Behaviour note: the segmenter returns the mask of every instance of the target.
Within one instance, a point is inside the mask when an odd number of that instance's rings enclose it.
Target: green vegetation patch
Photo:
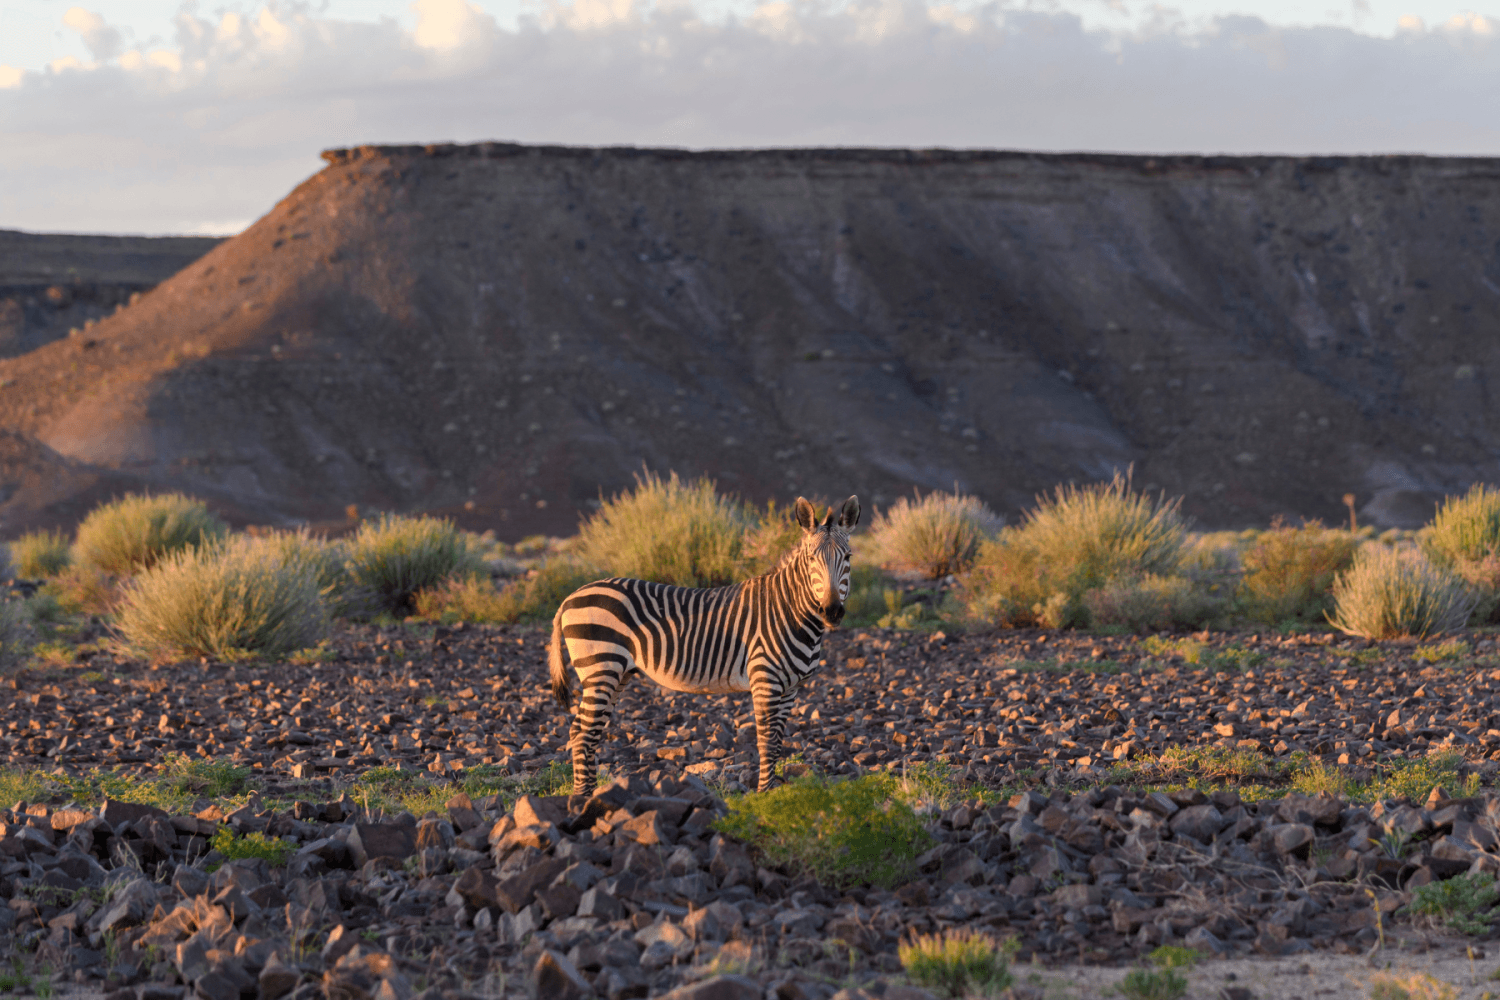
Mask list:
[[[517,776],[490,764],[462,771],[449,782],[428,773],[384,767],[372,768],[359,776],[350,792],[351,797],[369,812],[395,814],[408,811],[419,818],[430,811],[445,815],[447,801],[460,792],[475,798],[497,794],[507,810],[523,794],[543,796],[570,794],[573,786],[571,764],[554,761],[541,771]]]
[[[840,886],[868,883],[888,887],[911,878],[916,858],[932,841],[916,813],[904,798],[897,777],[884,772],[838,781],[810,773],[769,792],[729,797],[729,814],[716,822],[717,829],[757,846],[772,863],[810,873],[826,884]]]
[[[1172,968],[1150,970],[1136,967],[1127,974],[1116,987],[1116,991],[1127,1000],[1176,1000],[1186,995],[1188,984],[1187,979]]]
[[[1500,917],[1500,910],[1495,907],[1500,891],[1496,890],[1494,877],[1487,873],[1474,873],[1470,872],[1417,887],[1412,894],[1412,900],[1402,911],[1413,916],[1425,918],[1435,926],[1441,924],[1471,935],[1478,935],[1488,931],[1491,923]]]
[[[901,944],[897,951],[908,978],[914,983],[953,997],[996,996],[1014,983],[1008,965],[1019,946],[1013,938],[999,943],[992,938],[973,931],[955,930],[939,935],[918,935]]]
[[[212,849],[222,854],[227,861],[255,858],[264,860],[272,867],[283,867],[297,850],[297,845],[290,841],[269,838],[262,832],[252,832],[237,837],[228,826],[221,826],[214,835],[210,845]]]

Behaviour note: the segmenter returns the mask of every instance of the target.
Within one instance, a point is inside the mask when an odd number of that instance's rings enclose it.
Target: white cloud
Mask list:
[[[20,86],[25,73],[22,68],[0,64],[0,90]]]
[[[299,3],[203,18],[186,7],[176,18],[176,38],[118,54],[120,33],[79,7],[68,15],[97,62],[61,61],[39,72],[0,71],[0,225],[75,231],[176,231],[258,216],[318,165],[317,150],[337,144],[493,139],[584,144],[668,144],[694,147],[835,144],[1211,152],[1500,154],[1492,95],[1500,90],[1500,37],[1494,17],[1465,16],[1430,29],[1418,20],[1386,39],[1335,27],[1272,27],[1254,17],[1226,17],[1190,22],[1162,7],[1128,30],[1090,29],[1075,15],[1026,9],[1006,1],[849,0],[842,8],[804,0],[771,0],[743,19],[707,21],[686,4],[647,6],[644,0],[574,0],[506,29],[468,0],[416,0],[416,26],[336,20]]]
[[[109,26],[101,15],[76,6],[68,9],[63,16],[63,24],[78,34],[95,61],[100,62],[113,58],[121,52],[123,38],[119,30]]]

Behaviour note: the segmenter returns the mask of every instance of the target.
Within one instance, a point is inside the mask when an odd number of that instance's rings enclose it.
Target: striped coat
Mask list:
[[[596,756],[622,683],[633,670],[672,690],[704,693],[751,692],[760,761],[759,788],[768,788],[780,755],[786,722],[797,688],[819,664],[823,635],[842,620],[849,582],[849,533],[861,516],[857,497],[850,497],[836,516],[832,509],[820,524],[811,503],[799,497],[795,512],[804,537],[772,572],[735,585],[709,589],[684,588],[615,577],[586,584],[563,601],[555,617],[549,654],[553,694],[564,708],[572,707],[569,672],[564,650],[582,687],[570,737],[576,795],[591,792]]]

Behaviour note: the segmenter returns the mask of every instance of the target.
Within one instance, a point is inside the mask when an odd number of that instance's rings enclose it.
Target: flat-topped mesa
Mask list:
[[[69,526],[98,498],[140,489],[194,492],[237,523],[343,522],[346,507],[435,511],[507,537],[570,534],[601,496],[630,486],[641,466],[704,476],[755,501],[855,490],[877,509],[916,489],[969,491],[1014,517],[1055,484],[1105,479],[1133,464],[1136,484],[1178,496],[1201,527],[1265,525],[1277,514],[1342,521],[1352,491],[1361,525],[1416,527],[1431,517],[1434,500],[1492,474],[1500,442],[1500,398],[1486,389],[1500,317],[1500,160],[1475,158],[1142,156],[935,149],[686,150],[493,144],[345,148],[252,226],[87,331],[0,361],[0,465],[10,469],[0,527]]]

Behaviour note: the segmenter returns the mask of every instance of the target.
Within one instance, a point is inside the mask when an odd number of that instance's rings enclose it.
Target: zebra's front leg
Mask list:
[[[792,695],[788,693],[762,700],[757,697],[755,707],[759,761],[759,772],[758,791],[763,792],[770,789],[782,752],[786,722],[791,709]]]
[[[571,726],[569,744],[572,759],[574,795],[591,795],[595,789],[596,762],[598,749],[612,714],[613,703],[620,686],[619,672],[606,668],[600,669],[583,680],[576,710]]]

